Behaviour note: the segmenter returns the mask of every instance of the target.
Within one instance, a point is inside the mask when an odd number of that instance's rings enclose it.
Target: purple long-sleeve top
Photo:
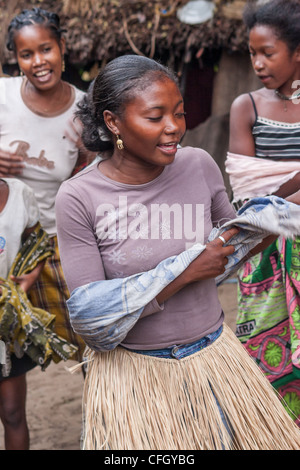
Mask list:
[[[96,281],[124,277],[152,269],[163,259],[180,253],[196,242],[206,243],[209,234],[213,226],[220,224],[235,217],[235,213],[229,201],[220,170],[211,156],[203,150],[189,147],[178,149],[174,162],[165,168],[157,178],[145,184],[133,185],[117,182],[105,176],[101,171],[101,163],[93,165],[62,184],[56,199],[56,210],[59,246],[62,264],[68,287],[71,292],[77,287]],[[123,343],[127,348],[154,349],[192,342],[219,328],[224,320],[223,311],[218,299],[217,290],[214,278],[192,283],[181,290],[161,305],[154,300],[146,306],[141,317],[129,333]]]

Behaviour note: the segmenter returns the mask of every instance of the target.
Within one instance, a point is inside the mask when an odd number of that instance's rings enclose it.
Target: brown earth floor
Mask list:
[[[81,398],[83,383],[83,377],[81,372],[72,374],[67,369],[76,364],[70,360],[67,363],[52,364],[43,372],[36,368],[27,374],[28,393],[27,402],[27,418],[30,431],[31,445],[31,450],[80,450],[81,419]],[[225,313],[225,322],[235,331],[235,323],[237,303],[236,296],[236,283],[229,282],[219,287],[219,297]],[[0,450],[4,450],[3,435],[3,428],[0,422]]]

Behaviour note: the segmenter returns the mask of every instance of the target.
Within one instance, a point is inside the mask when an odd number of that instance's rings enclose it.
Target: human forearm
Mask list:
[[[157,302],[161,305],[167,300],[178,292],[186,286],[191,282],[189,279],[188,273],[185,271],[180,275],[159,293],[156,298]]]
[[[292,194],[288,196],[285,198],[286,200],[295,204],[300,205],[300,190],[295,191],[293,194]]]
[[[295,176],[286,183],[281,186],[278,191],[275,192],[274,195],[284,198],[289,201],[295,203],[299,205],[300,203],[300,190],[299,192],[300,184],[300,173],[297,173]]]
[[[207,244],[205,250],[175,279],[162,290],[156,297],[157,302],[161,304],[174,295],[189,284],[206,279],[214,278],[224,273],[226,265],[228,261],[228,256],[234,252],[234,248],[232,245],[224,246],[221,239],[218,238]],[[223,238],[230,243],[231,238],[238,233],[238,228],[231,228],[222,234]]]
[[[262,242],[257,245],[248,253],[247,258],[248,258],[257,254],[263,251],[264,250],[272,243],[277,239],[277,236],[275,235],[271,235],[267,237],[262,241]]]

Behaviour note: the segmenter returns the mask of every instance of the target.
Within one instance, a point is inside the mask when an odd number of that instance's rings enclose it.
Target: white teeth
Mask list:
[[[48,71],[40,71],[42,72],[37,72],[35,75],[39,77],[44,76],[48,74]]]

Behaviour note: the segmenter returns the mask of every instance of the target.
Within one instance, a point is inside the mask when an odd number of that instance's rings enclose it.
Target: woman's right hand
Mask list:
[[[234,253],[234,246],[232,245],[224,246],[223,242],[219,237],[214,240],[206,244],[206,248],[177,278],[168,285],[157,295],[156,299],[159,304],[161,304],[186,286],[194,282],[217,277],[225,272],[225,268],[228,261],[228,256]],[[231,238],[239,232],[239,229],[234,227],[222,233],[222,236],[225,240],[225,242],[229,242]]]
[[[184,273],[187,277],[187,283],[217,277],[225,272],[226,265],[228,262],[228,256],[234,253],[234,246],[229,244],[225,246],[224,242],[219,237],[214,240],[206,244],[206,248],[189,266]],[[238,228],[234,227],[222,233],[222,237],[225,239],[226,243],[239,232]]]
[[[22,173],[24,167],[23,158],[22,156],[2,150],[0,150],[0,177],[13,177]]]

